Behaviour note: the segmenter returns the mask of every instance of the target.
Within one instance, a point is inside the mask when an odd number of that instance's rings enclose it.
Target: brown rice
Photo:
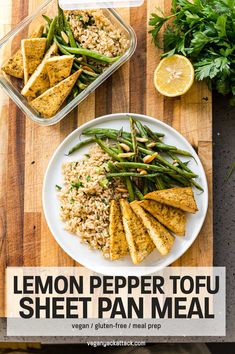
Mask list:
[[[102,250],[104,257],[109,258],[109,219],[110,203],[112,199],[117,200],[121,198],[126,198],[125,187],[121,180],[116,179],[111,181],[107,181],[106,176],[107,163],[111,158],[98,146],[94,144],[86,156],[78,161],[70,162],[63,164],[64,185],[62,189],[58,194],[61,202],[61,217],[65,222],[65,229],[70,232],[80,236],[82,242],[86,243],[92,248]]]
[[[75,10],[71,11],[65,11],[68,18],[74,34],[75,38],[83,48],[89,49],[105,55],[111,57],[122,55],[129,47],[129,42],[127,39],[125,34],[119,29],[114,26],[111,22],[104,14],[102,10]]]

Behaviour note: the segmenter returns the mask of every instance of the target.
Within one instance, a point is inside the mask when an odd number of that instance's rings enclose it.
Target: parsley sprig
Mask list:
[[[194,65],[196,80],[207,80],[209,86],[222,94],[231,94],[234,96],[230,102],[235,104],[235,0],[196,0],[192,1],[184,0],[172,0],[172,10],[170,16],[165,16],[160,12],[151,14],[149,25],[153,27],[150,32],[152,34],[155,45],[159,47],[163,46],[164,52],[163,57],[170,56],[177,53],[189,57]],[[163,42],[161,44],[159,33],[164,25]]]

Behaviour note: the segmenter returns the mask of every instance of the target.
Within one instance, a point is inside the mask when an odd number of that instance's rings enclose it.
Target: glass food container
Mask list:
[[[0,84],[8,95],[31,120],[45,126],[56,124],[61,120],[74,108],[101,84],[123,64],[131,57],[135,50],[137,42],[135,32],[130,26],[125,23],[118,13],[114,9],[102,9],[105,16],[107,16],[111,22],[125,34],[129,42],[129,46],[125,53],[115,62],[112,64],[102,73],[83,91],[71,101],[63,106],[53,117],[49,118],[41,117],[29,104],[26,98],[20,94],[23,87],[23,80],[18,79],[7,75],[0,69]],[[42,14],[53,17],[57,14],[57,0],[47,0],[44,4],[39,7],[36,12],[26,18],[20,23],[0,41],[0,67],[20,48],[21,40],[28,37],[31,32],[41,24],[45,24]]]

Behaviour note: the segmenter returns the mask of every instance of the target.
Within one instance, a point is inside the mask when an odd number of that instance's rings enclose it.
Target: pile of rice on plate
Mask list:
[[[112,160],[99,146],[95,145],[90,148],[89,153],[85,155],[81,160],[65,163],[62,168],[64,179],[64,186],[58,193],[61,204],[60,211],[60,215],[65,224],[65,229],[70,232],[80,236],[81,241],[87,243],[91,248],[101,250],[105,258],[109,258],[110,254],[109,249],[110,242],[109,229],[109,221],[110,203],[112,199],[117,200],[128,197],[126,187],[120,179],[108,181],[106,175],[107,162]]]

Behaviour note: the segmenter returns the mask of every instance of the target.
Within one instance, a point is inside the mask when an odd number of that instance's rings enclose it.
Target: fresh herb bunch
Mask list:
[[[201,80],[205,79],[210,87],[222,94],[232,94],[231,104],[235,104],[235,0],[194,0],[191,2],[187,0],[172,0],[172,6],[171,15],[167,16],[152,13],[148,24],[153,27],[150,32],[157,47],[161,47],[159,33],[163,25],[167,24],[163,34],[163,46],[164,52],[163,57],[170,56],[177,53],[189,57],[194,65],[196,79]]]

